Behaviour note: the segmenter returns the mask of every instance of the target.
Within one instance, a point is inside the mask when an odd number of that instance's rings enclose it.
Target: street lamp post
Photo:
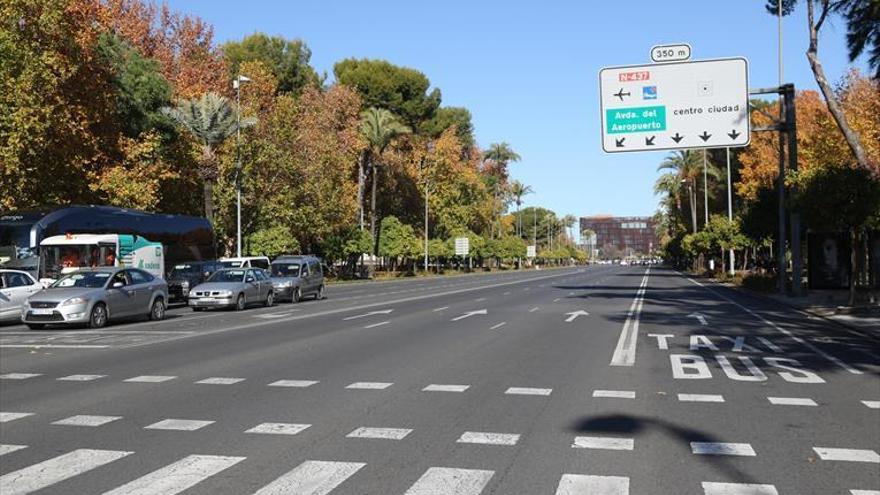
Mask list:
[[[241,182],[242,168],[240,146],[241,122],[241,104],[240,100],[241,92],[241,84],[252,80],[246,76],[238,74],[233,80],[233,87],[236,91],[237,111],[236,156],[237,154],[236,189],[236,208],[237,218],[236,216],[237,230],[236,243],[237,247],[236,256],[241,258],[242,240],[241,217]]]
[[[429,270],[429,235],[428,231],[429,227],[428,219],[429,209],[429,187],[426,167],[427,155],[433,153],[434,147],[434,143],[430,140],[426,146],[426,155],[422,158],[421,169],[423,177],[425,192],[424,221],[424,265],[425,273],[427,274]]]

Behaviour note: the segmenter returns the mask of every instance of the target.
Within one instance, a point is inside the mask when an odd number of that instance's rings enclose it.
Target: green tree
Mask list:
[[[473,133],[474,129],[472,122],[472,115],[468,109],[461,107],[440,107],[432,119],[422,122],[420,129],[421,133],[434,139],[439,138],[444,131],[455,126],[456,132],[459,142],[463,147],[465,152],[473,148],[475,141]]]
[[[378,255],[392,258],[392,265],[396,268],[398,259],[410,259],[416,256],[420,253],[420,244],[418,239],[412,226],[401,223],[396,217],[392,216],[383,217],[381,226],[382,234],[379,243]]]
[[[526,185],[518,181],[513,181],[510,185],[510,193],[517,207],[517,214],[516,235],[520,237],[522,236],[522,217],[521,212],[522,198],[525,196],[534,192],[531,186]]]
[[[702,174],[702,158],[699,153],[688,150],[671,152],[661,163],[658,167],[658,171],[669,170],[668,175],[662,175],[655,184],[655,191],[660,191],[669,194],[675,194],[677,198],[686,187],[687,196],[690,209],[693,232],[697,231],[698,227],[697,214],[697,192],[699,178]],[[678,205],[680,200],[676,199]]]
[[[497,177],[502,182],[506,182],[508,176],[508,172],[507,168],[510,163],[520,161],[521,157],[514,151],[508,143],[504,142],[500,143],[493,143],[483,154],[483,160],[490,163],[484,167],[484,171],[490,175]]]
[[[433,118],[441,102],[441,91],[436,88],[428,92],[430,81],[424,74],[416,70],[394,65],[384,60],[356,59],[346,59],[334,64],[334,74],[337,82],[355,89],[360,93],[365,108],[372,107],[387,109],[400,117],[404,123],[412,129],[418,129],[422,123]]]
[[[308,84],[321,84],[321,79],[310,63],[311,51],[303,41],[298,39],[289,40],[279,36],[270,36],[258,32],[247,36],[240,41],[228,41],[222,45],[223,54],[228,63],[230,81],[238,75],[242,63],[248,61],[261,61],[270,69],[278,81],[277,91],[299,95]]]
[[[218,165],[216,153],[216,148],[239,129],[239,124],[237,112],[225,97],[209,92],[197,100],[182,100],[178,102],[176,107],[164,107],[163,112],[180,126],[188,131],[198,143],[200,147],[199,168],[199,175],[203,182],[205,215],[208,220],[213,222],[213,187],[218,175]],[[256,118],[245,118],[240,120],[240,127],[247,127],[256,124]]]
[[[366,163],[371,171],[372,178],[371,189],[371,232],[375,240],[379,241],[376,229],[377,225],[376,196],[378,176],[377,169],[382,163],[383,155],[386,149],[393,140],[399,136],[411,132],[410,128],[403,124],[389,110],[372,107],[362,113],[360,126],[361,134],[367,142],[369,146]],[[378,244],[374,249],[374,254],[378,249]]]
[[[298,254],[300,251],[300,246],[298,242],[287,227],[278,225],[255,232],[248,237],[248,253],[252,256],[266,256],[273,258],[283,254]]]

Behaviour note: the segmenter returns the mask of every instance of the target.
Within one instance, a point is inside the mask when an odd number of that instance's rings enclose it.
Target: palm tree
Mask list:
[[[569,230],[568,237],[569,235],[569,239],[573,244],[574,240],[572,230],[571,230],[577,222],[577,217],[570,214],[566,214],[561,220],[562,225]]]
[[[411,129],[402,123],[397,116],[385,109],[372,107],[361,113],[360,132],[369,144],[367,152],[366,165],[370,168],[372,177],[371,192],[371,231],[374,241],[374,255],[378,249],[376,200],[377,184],[377,169],[381,164],[382,158],[386,149],[393,140],[401,135],[410,133]]]
[[[681,193],[681,184],[686,184],[691,214],[693,232],[697,233],[697,193],[696,182],[701,173],[702,161],[698,153],[687,150],[681,150],[670,153],[658,166],[658,170],[670,170],[669,174],[661,177],[663,186],[667,192],[672,191],[677,195]],[[661,181],[660,178],[655,185],[655,191]],[[672,185],[677,180],[678,185]]]
[[[516,235],[520,238],[522,235],[522,221],[520,208],[522,203],[523,196],[533,193],[533,188],[518,181],[513,181],[510,185],[510,193],[514,199],[517,209],[517,229]]]
[[[238,113],[228,99],[216,93],[207,92],[198,99],[178,101],[175,107],[163,107],[162,112],[187,131],[197,140],[201,148],[201,154],[199,158],[199,175],[203,182],[204,205],[206,218],[213,223],[213,187],[218,175],[218,168],[216,149],[225,140],[241,128],[249,127],[257,123],[255,118],[240,119]]]
[[[499,198],[499,193],[504,194],[506,189],[506,184],[508,176],[507,167],[508,163],[520,161],[521,157],[512,149],[508,143],[504,142],[500,143],[493,143],[483,154],[484,168],[484,172],[492,179],[489,185],[493,192],[493,203],[497,203]],[[490,227],[490,237],[494,239],[494,225],[495,221],[494,217]],[[486,162],[491,162],[491,165],[486,166]],[[493,206],[493,217],[495,216],[494,205]]]

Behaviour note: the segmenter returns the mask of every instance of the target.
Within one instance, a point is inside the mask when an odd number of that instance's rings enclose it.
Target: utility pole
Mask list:
[[[704,148],[702,151],[703,166],[704,184],[704,210],[705,214],[704,223],[704,229],[707,228],[709,220],[708,205],[708,191],[707,158],[707,150]]]
[[[727,186],[728,218],[731,223],[733,221],[732,200],[731,171],[730,147],[726,147]],[[729,273],[731,276],[735,275],[735,265],[734,267],[735,260],[734,251],[731,247],[729,250]]]
[[[233,80],[233,86],[236,91],[237,113],[236,149],[237,161],[236,184],[236,208],[237,214],[236,219],[237,227],[236,244],[237,248],[236,253],[236,257],[241,257],[242,243],[241,212],[241,177],[243,172],[242,167],[240,145],[241,123],[241,104],[240,100],[241,92],[241,83],[248,82],[252,79],[240,74]]]

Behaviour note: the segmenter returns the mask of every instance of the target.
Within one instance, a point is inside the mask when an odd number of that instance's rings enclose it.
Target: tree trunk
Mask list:
[[[856,282],[858,270],[857,263],[857,244],[858,236],[855,228],[850,228],[850,245],[851,243],[850,261],[851,265],[849,287],[849,306],[851,307],[855,306],[856,300]]]
[[[209,179],[204,179],[203,187],[204,203],[205,216],[208,221],[213,225],[213,221],[214,217],[213,212],[213,180]]]
[[[375,162],[370,165],[372,170],[371,199],[371,232],[374,242],[373,254],[378,255],[378,246],[377,223],[376,204],[377,182],[377,168]]]
[[[360,230],[364,231],[364,201],[365,175],[364,168],[366,160],[366,152],[364,152],[359,155],[358,164],[358,196],[359,222]]]
[[[696,196],[694,188],[689,187],[689,199],[691,212],[693,233],[697,233],[698,226],[697,225],[697,213]]]

